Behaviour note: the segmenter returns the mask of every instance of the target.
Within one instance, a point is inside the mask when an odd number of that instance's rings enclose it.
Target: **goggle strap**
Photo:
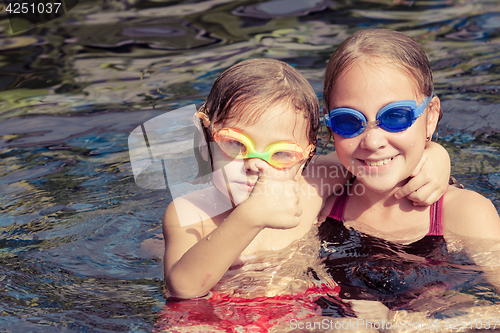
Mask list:
[[[419,117],[423,115],[425,109],[432,99],[434,94],[434,92],[429,96],[425,97],[424,99],[415,111],[419,111],[418,112],[414,112],[414,116],[413,121],[414,121]]]
[[[301,165],[294,178],[294,181],[298,181],[307,162],[307,161],[308,160],[304,161]]]
[[[202,120],[204,128],[209,128],[210,124],[210,120],[207,113],[208,111],[206,105],[206,103],[205,103],[198,109],[197,116]]]

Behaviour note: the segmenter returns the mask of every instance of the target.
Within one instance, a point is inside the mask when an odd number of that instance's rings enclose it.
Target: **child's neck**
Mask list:
[[[380,205],[385,207],[389,207],[397,205],[400,206],[406,201],[412,204],[410,200],[405,197],[398,199],[393,195],[404,186],[407,182],[407,180],[402,181],[393,188],[387,191],[383,192],[376,191],[371,189],[363,184],[357,179],[356,179],[350,188],[354,188],[358,184],[363,185],[363,194],[359,197],[362,197],[362,201],[366,203],[366,207],[367,206],[371,207],[375,205]],[[353,194],[356,195],[356,193]]]
[[[383,238],[388,240],[405,242],[412,241],[413,235],[423,236],[428,228],[427,207],[419,207],[413,206],[413,202],[406,198],[396,199],[394,195],[407,181],[403,181],[389,191],[383,192],[373,191],[366,187],[363,195],[352,195],[349,199],[345,214],[345,218],[349,225],[362,232]],[[356,180],[353,185],[355,186],[359,180]]]

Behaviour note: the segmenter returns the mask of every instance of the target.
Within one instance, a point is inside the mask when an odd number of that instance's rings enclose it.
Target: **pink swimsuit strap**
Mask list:
[[[443,210],[443,202],[444,194],[438,201],[431,205],[430,210],[430,222],[429,231],[426,236],[442,236],[443,234],[442,222]],[[347,188],[345,188],[341,195],[337,196],[331,211],[328,217],[332,218],[336,220],[344,222],[344,214],[347,203],[349,197]]]

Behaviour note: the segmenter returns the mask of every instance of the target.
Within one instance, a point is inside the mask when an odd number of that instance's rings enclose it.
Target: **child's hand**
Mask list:
[[[294,181],[295,173],[290,170],[277,170],[271,167],[264,162],[259,162],[255,163],[259,171],[259,176],[255,185],[248,199],[241,204],[238,208],[245,209],[255,223],[259,223],[263,227],[281,229],[287,229],[295,227],[300,223],[300,217],[302,213],[302,209],[300,205],[298,181]]]
[[[410,179],[407,184],[400,189],[395,195],[397,199],[407,196],[409,200],[413,201],[415,206],[428,206],[439,200],[439,198],[447,191],[451,168],[449,156],[446,150],[437,143],[429,142],[419,163],[413,172]]]
[[[357,300],[344,300],[344,302],[350,304],[351,308],[354,312],[357,318],[366,320],[370,320],[376,322],[385,322],[390,321],[391,317],[391,311],[386,306],[381,303],[377,301]]]

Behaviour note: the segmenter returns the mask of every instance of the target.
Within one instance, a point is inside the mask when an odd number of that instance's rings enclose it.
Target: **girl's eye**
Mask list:
[[[351,115],[347,114],[342,114],[334,117],[334,120],[336,127],[346,132],[354,132],[358,130],[359,130],[360,126],[361,126],[360,119]]]
[[[382,117],[383,122],[389,126],[396,127],[404,125],[408,123],[409,121],[411,124],[411,114],[409,111],[405,110],[393,110],[389,112],[386,112]]]
[[[275,152],[272,156],[272,159],[278,162],[287,162],[291,161],[298,160],[301,158],[301,154],[297,152],[291,151],[277,151],[279,152]]]
[[[229,153],[237,155],[241,154],[243,155],[245,154],[247,150],[245,145],[241,142],[237,140],[229,138],[222,138],[219,142],[220,145],[222,149],[223,150]]]

